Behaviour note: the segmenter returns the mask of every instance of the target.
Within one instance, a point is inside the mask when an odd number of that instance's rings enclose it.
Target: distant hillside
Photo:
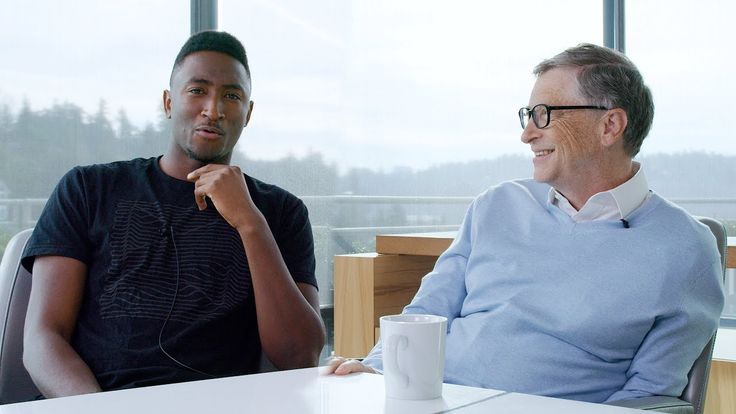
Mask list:
[[[0,105],[0,186],[3,190],[0,197],[15,198],[46,198],[61,176],[73,166],[162,154],[169,144],[168,123],[162,121],[139,130],[130,123],[124,111],[120,110],[115,120],[110,119],[105,101],[101,99],[97,114],[87,114],[79,107],[71,103],[60,103],[35,112],[26,101],[15,116],[6,105]],[[252,176],[281,185],[299,195],[331,195],[336,194],[426,196],[473,196],[504,180],[531,176],[532,164],[530,157],[519,155],[502,155],[489,159],[442,164],[418,171],[404,166],[386,172],[361,168],[351,169],[342,174],[318,152],[300,158],[289,156],[273,161],[253,160],[236,151],[232,161]],[[736,197],[736,157],[700,152],[672,154],[651,154],[641,158],[652,188],[664,196],[674,198],[711,197]]]
[[[271,182],[279,183],[290,190],[302,195],[349,194],[361,195],[474,196],[493,185],[506,180],[532,176],[532,163],[529,157],[518,155],[507,155],[492,159],[471,161],[463,163],[448,163],[417,171],[407,168],[398,168],[388,172],[383,172],[362,168],[349,170],[346,174],[338,174],[335,167],[325,163],[320,154],[313,154],[308,157],[300,158],[291,157],[276,161],[263,161],[243,159],[241,163],[255,176]],[[736,156],[730,156],[700,152],[673,154],[655,154],[644,156],[639,159],[642,164],[651,187],[661,195],[672,198],[736,198]]]

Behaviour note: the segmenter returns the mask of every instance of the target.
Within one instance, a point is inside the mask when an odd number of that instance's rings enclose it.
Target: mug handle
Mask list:
[[[388,348],[389,354],[393,356],[386,361],[388,366],[385,368],[391,372],[396,373],[397,379],[401,382],[403,387],[408,387],[409,383],[409,376],[406,374],[400,371],[398,363],[398,354],[399,350],[406,350],[408,346],[408,338],[403,335],[393,335],[388,338]]]

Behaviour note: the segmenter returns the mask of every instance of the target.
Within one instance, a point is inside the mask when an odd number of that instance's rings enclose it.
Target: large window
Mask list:
[[[0,67],[0,217],[0,248],[4,247],[9,237],[20,229],[33,226],[46,198],[63,174],[73,166],[158,154],[168,145],[169,138],[161,119],[162,91],[167,87],[173,56],[189,33],[189,11],[178,1],[147,1],[103,2],[88,0],[67,2],[37,0],[25,2],[4,2],[0,8],[3,63]]]
[[[255,106],[252,121],[240,143],[247,169],[256,170],[268,159],[270,166],[260,173],[300,195],[332,195],[309,200],[320,256],[321,302],[331,304],[331,258],[334,254],[371,250],[375,233],[456,228],[472,196],[502,180],[530,175],[529,147],[522,144],[516,110],[527,103],[534,80],[531,70],[541,59],[580,42],[602,43],[602,11],[600,2],[570,1],[550,7],[548,2],[534,1],[523,6],[483,1],[450,2],[431,0],[325,0],[306,3],[299,1],[220,1],[220,29],[233,33],[245,43],[252,69]],[[427,197],[460,197],[449,203]],[[396,196],[375,199],[366,196]],[[542,8],[544,13],[529,13]]]
[[[534,79],[530,71],[541,60],[580,42],[603,43],[602,3],[587,0],[514,2],[414,0],[259,0],[219,1],[219,28],[237,35],[246,45],[252,69],[255,110],[233,160],[253,176],[282,186],[303,198],[309,207],[316,242],[321,301],[328,308],[332,302],[332,255],[372,250],[375,233],[456,229],[471,198],[497,182],[531,174],[530,149],[521,142],[516,110],[527,103]],[[173,58],[189,32],[189,1],[115,2],[36,0],[3,4],[0,34],[4,40],[0,92],[0,247],[19,229],[32,226],[54,184],[71,166],[162,154],[170,140],[161,111],[161,91],[166,88]],[[627,52],[640,67],[656,98],[655,125],[640,155],[653,188],[695,213],[717,217],[736,230],[736,187],[729,184],[736,175],[736,147],[722,115],[734,88],[734,59],[724,45],[735,6],[714,0],[627,2]],[[727,315],[736,316],[736,277],[729,275]]]
[[[628,55],[639,67],[653,92],[656,108],[653,128],[642,149],[642,155],[652,187],[665,196],[675,200],[692,213],[710,216],[723,220],[731,237],[736,235],[736,187],[733,183],[736,172],[736,144],[727,109],[732,105],[732,94],[736,89],[736,59],[728,46],[731,18],[736,12],[736,3],[712,0],[698,2],[653,0],[644,2],[632,1],[626,3],[627,32],[626,49]],[[736,271],[729,269],[725,283],[726,303],[723,316],[736,319]]]
[[[518,4],[481,1],[450,2],[434,0],[324,0],[307,3],[296,0],[276,1],[225,1],[220,1],[220,27],[237,35],[246,45],[252,65],[256,110],[242,150],[253,159],[279,159],[289,155],[302,157],[319,154],[342,174],[358,168],[387,172],[397,169],[423,170],[443,164],[493,158],[506,154],[526,154],[530,151],[519,142],[520,131],[515,111],[526,102],[533,83],[532,68],[542,57],[549,57],[565,47],[582,42],[602,43],[602,13],[600,2],[570,1],[552,6],[542,1],[527,2],[521,9]],[[544,13],[528,12],[542,8]]]

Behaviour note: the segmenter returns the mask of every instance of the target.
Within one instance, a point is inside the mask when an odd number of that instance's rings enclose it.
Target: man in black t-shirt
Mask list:
[[[33,282],[25,329],[24,364],[45,397],[52,397],[257,372],[262,352],[279,369],[315,366],[326,336],[319,312],[312,234],[306,208],[300,200],[284,190],[249,177],[229,163],[235,145],[252,112],[250,74],[244,49],[238,40],[224,32],[201,32],[188,39],[176,58],[170,80],[170,89],[163,92],[164,111],[172,123],[172,142],[162,157],[75,168],[64,176],[50,198],[24,254],[23,265],[32,271]]]

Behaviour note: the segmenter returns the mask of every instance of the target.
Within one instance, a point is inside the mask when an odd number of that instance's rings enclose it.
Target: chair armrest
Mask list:
[[[654,396],[650,397],[646,397],[608,402],[605,404],[644,410],[649,410],[672,414],[694,414],[694,407],[688,402],[675,397],[663,396]]]

